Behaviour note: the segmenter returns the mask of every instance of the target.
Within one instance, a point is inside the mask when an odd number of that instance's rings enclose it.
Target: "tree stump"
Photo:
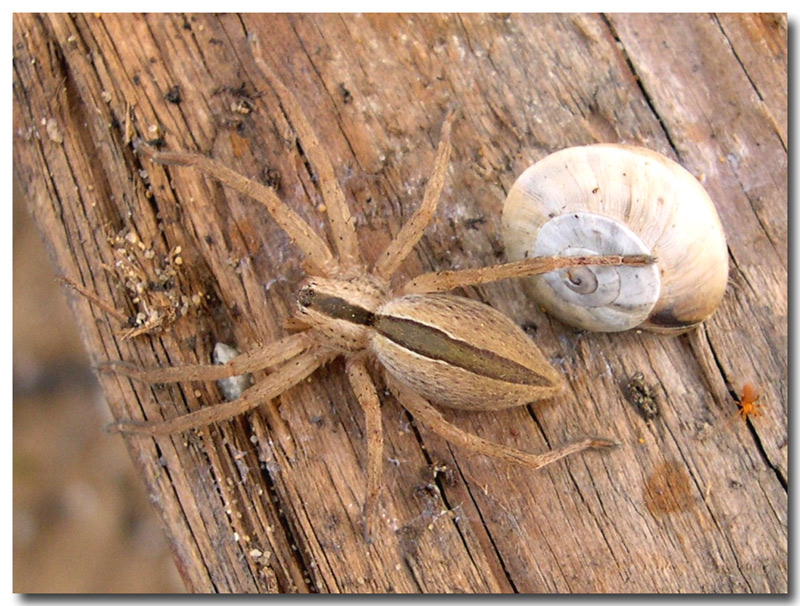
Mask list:
[[[674,158],[700,179],[716,204],[728,237],[731,267],[728,291],[718,312],[697,332],[670,338],[646,333],[588,334],[574,331],[536,309],[515,280],[467,289],[460,294],[486,302],[516,320],[565,374],[570,388],[554,401],[497,413],[446,412],[455,423],[488,439],[536,452],[585,434],[614,436],[623,446],[611,452],[589,452],[535,472],[460,451],[419,425],[387,394],[381,404],[387,443],[376,541],[366,545],[361,536],[365,449],[363,417],[336,361],[262,409],[225,423],[164,438],[123,437],[161,519],[188,590],[198,592],[787,592],[787,21],[785,15],[220,15],[15,15],[14,19],[14,169],[47,246],[55,271],[108,304],[106,309],[77,294],[71,304],[92,361],[124,360],[145,366],[208,362],[215,342],[226,342],[243,351],[283,336],[302,271],[298,251],[259,205],[188,169],[151,165],[132,149],[135,136],[210,155],[227,166],[264,183],[320,231],[327,230],[318,184],[279,102],[255,60],[257,51],[295,94],[329,155],[353,211],[364,256],[373,260],[417,207],[430,172],[441,121],[453,102],[462,110],[453,130],[454,153],[436,218],[401,270],[400,280],[433,269],[485,266],[503,259],[500,224],[502,202],[513,181],[530,163],[566,146],[599,142],[637,143]],[[98,377],[115,418],[166,418],[221,400],[215,384],[143,385],[103,373]],[[646,421],[627,398],[626,385],[638,371],[655,396],[660,415]],[[763,416],[732,421],[744,383],[760,385]],[[275,426],[283,425],[291,438],[277,441]]]

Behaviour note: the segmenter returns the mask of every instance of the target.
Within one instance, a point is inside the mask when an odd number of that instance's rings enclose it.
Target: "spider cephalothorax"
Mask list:
[[[329,280],[312,278],[305,281],[298,293],[298,311],[297,318],[328,340],[328,344],[344,353],[362,350],[368,348],[370,331],[377,310],[391,298],[387,285],[369,276],[364,276],[347,280]]]
[[[383,445],[379,399],[366,365],[369,358],[376,360],[392,393],[415,418],[452,443],[486,455],[537,468],[577,451],[614,445],[611,440],[588,438],[567,444],[544,454],[533,454],[484,440],[449,423],[428,400],[454,408],[476,410],[501,409],[549,397],[561,391],[563,381],[530,339],[512,321],[487,305],[460,297],[438,293],[460,287],[581,265],[640,265],[654,262],[653,257],[546,257],[476,269],[423,274],[393,291],[388,280],[417,242],[433,216],[442,189],[451,148],[449,138],[454,115],[451,111],[444,120],[432,175],[419,208],[374,263],[368,264],[362,259],[349,210],[330,163],[293,95],[264,63],[260,62],[317,173],[338,255],[334,255],[323,239],[269,188],[245,178],[201,155],[182,152],[160,152],[142,143],[138,151],[160,164],[194,166],[225,184],[260,201],[305,255],[305,266],[310,277],[299,287],[296,321],[303,329],[253,352],[245,353],[222,366],[202,365],[141,370],[124,363],[109,363],[110,370],[149,382],[196,380],[213,381],[265,368],[273,369],[266,379],[244,392],[237,400],[203,408],[174,419],[148,422],[121,420],[111,425],[116,431],[152,435],[178,432],[231,418],[285,392],[336,356],[344,355],[347,378],[365,414],[367,442],[367,487],[365,499],[365,533],[371,537],[370,524],[379,493]]]

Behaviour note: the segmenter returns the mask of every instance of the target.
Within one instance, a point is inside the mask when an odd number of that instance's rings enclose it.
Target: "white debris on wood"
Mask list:
[[[237,399],[246,390],[253,384],[253,379],[250,373],[244,374],[218,380],[217,384],[225,400],[229,401]],[[235,348],[223,343],[219,342],[215,344],[212,356],[214,363],[220,365],[225,364],[240,354]]]

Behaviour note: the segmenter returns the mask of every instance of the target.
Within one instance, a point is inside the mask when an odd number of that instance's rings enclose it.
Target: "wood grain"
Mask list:
[[[517,175],[532,162],[562,147],[595,142],[639,143],[676,159],[701,179],[716,204],[727,234],[732,270],[722,307],[699,332],[674,338],[638,333],[603,335],[579,334],[535,310],[515,281],[467,289],[464,294],[491,304],[523,326],[567,377],[569,389],[553,402],[499,413],[447,413],[448,418],[488,439],[535,451],[587,434],[614,435],[623,445],[612,453],[588,453],[536,472],[460,452],[418,425],[390,396],[384,395],[385,473],[377,541],[366,546],[360,536],[365,464],[364,421],[337,361],[280,398],[280,414],[292,444],[278,444],[270,426],[279,420],[258,412],[219,426],[165,439],[130,438],[126,442],[163,524],[188,591],[214,592],[787,592],[787,536],[787,23],[785,15],[245,15],[19,15],[14,16],[14,169],[48,247],[55,273],[75,280],[128,315],[137,309],[114,268],[119,256],[108,238],[132,230],[153,254],[143,269],[154,273],[180,245],[173,288],[189,298],[185,313],[150,334],[123,340],[121,323],[77,295],[72,309],[93,362],[121,359],[145,365],[206,362],[216,340],[244,349],[282,336],[302,272],[298,252],[260,207],[189,170],[148,165],[133,152],[129,137],[163,138],[168,148],[199,151],[275,188],[283,200],[322,231],[326,226],[319,189],[280,106],[253,58],[256,36],[266,61],[299,98],[352,206],[364,255],[373,259],[412,214],[429,176],[441,121],[454,101],[463,110],[453,129],[453,157],[440,207],[424,238],[401,268],[399,280],[427,270],[488,265],[503,257],[499,232],[501,202]],[[173,416],[220,399],[214,384],[145,387],[110,375],[99,376],[115,417]],[[626,399],[623,387],[637,370],[653,388],[661,415],[647,423]],[[733,422],[735,395],[746,381],[762,386],[763,417]]]

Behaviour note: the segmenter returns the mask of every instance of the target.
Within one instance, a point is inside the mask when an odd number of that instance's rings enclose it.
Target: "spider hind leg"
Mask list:
[[[589,449],[614,447],[618,445],[615,441],[604,438],[592,437],[570,442],[548,452],[540,454],[529,453],[512,447],[488,441],[456,426],[446,420],[443,415],[424,398],[412,390],[400,385],[387,374],[387,381],[391,390],[405,408],[426,427],[449,442],[477,453],[496,458],[533,469],[538,469],[555,462],[569,455]]]

